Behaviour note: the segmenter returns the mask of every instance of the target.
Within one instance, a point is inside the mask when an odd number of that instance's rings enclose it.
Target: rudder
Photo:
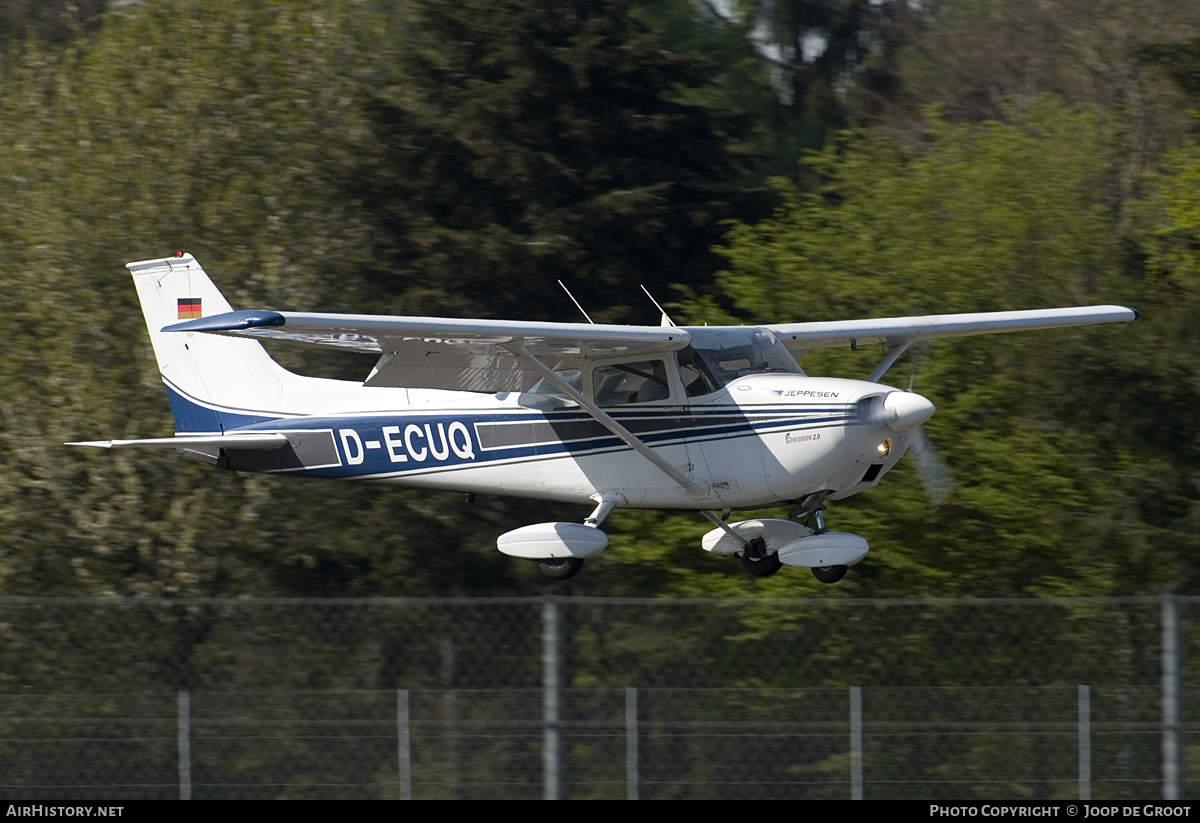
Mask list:
[[[274,419],[286,414],[282,407],[285,384],[297,377],[277,364],[257,341],[209,334],[162,332],[164,326],[190,319],[229,311],[233,309],[191,254],[181,254],[177,257],[128,263],[127,267],[133,276],[162,378],[167,389],[178,432],[218,432],[252,423]]]

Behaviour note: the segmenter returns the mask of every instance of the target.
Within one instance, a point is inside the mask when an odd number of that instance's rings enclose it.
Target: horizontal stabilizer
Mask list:
[[[185,435],[163,438],[74,442],[65,445],[104,448],[142,447],[181,448],[214,447],[226,449],[257,450],[272,450],[287,445],[289,441],[285,434],[273,432],[241,434]]]

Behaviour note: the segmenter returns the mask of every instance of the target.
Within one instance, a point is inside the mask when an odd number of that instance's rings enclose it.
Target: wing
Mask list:
[[[528,390],[542,375],[517,353],[518,348],[554,369],[575,367],[594,357],[644,354],[682,349],[691,342],[687,330],[675,327],[635,326],[288,312],[254,310],[228,312],[165,326],[164,332],[201,332],[305,343],[379,354],[380,358],[364,385],[371,386],[425,388],[483,392]],[[1139,316],[1135,310],[1116,306],[1091,307],[784,324],[766,326],[799,355],[813,348],[882,343],[897,351],[915,340],[1129,321]]]
[[[485,392],[526,390],[542,376],[514,351],[519,348],[558,369],[596,357],[669,351],[686,347],[691,337],[680,328],[537,322],[262,311],[254,310],[229,312],[169,325],[162,330],[173,332],[202,332],[298,342],[381,354],[380,359],[364,385],[427,388]]]
[[[1042,329],[1061,327],[1126,322],[1137,319],[1139,313],[1133,309],[1117,306],[1093,306],[1085,307],[982,313],[917,316],[843,321],[793,323],[766,326],[790,348],[805,350],[816,348],[880,343],[891,346],[903,345],[917,340]]]

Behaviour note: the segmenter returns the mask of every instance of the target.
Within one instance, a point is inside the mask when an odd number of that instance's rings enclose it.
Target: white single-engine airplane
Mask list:
[[[497,538],[501,552],[536,561],[549,577],[567,580],[609,542],[600,525],[613,508],[667,508],[699,511],[717,526],[702,539],[704,550],[734,557],[754,576],[769,576],[785,565],[810,568],[821,582],[835,582],[868,553],[866,539],[825,529],[823,501],[847,498],[877,484],[914,442],[935,406],[922,396],[877,382],[911,343],[927,339],[1135,320],[1136,310],[1114,306],[786,324],[757,327],[676,327],[664,316],[660,327],[233,310],[193,257],[181,252],[178,257],[129,263],[176,423],[175,437],[70,444],[103,447],[166,447],[221,468],[580,503],[595,507],[582,523],[552,522],[518,528]],[[299,376],[280,367],[254,338],[287,340],[374,353],[379,360],[363,383]],[[790,351],[882,343],[887,354],[864,381],[806,376]],[[786,505],[796,506],[790,518],[726,522],[731,511]]]

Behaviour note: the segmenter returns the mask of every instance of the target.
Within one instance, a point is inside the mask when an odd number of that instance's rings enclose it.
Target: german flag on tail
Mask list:
[[[178,298],[178,320],[186,320],[199,318],[202,316],[201,303],[201,298],[195,297],[187,297],[185,298]]]

